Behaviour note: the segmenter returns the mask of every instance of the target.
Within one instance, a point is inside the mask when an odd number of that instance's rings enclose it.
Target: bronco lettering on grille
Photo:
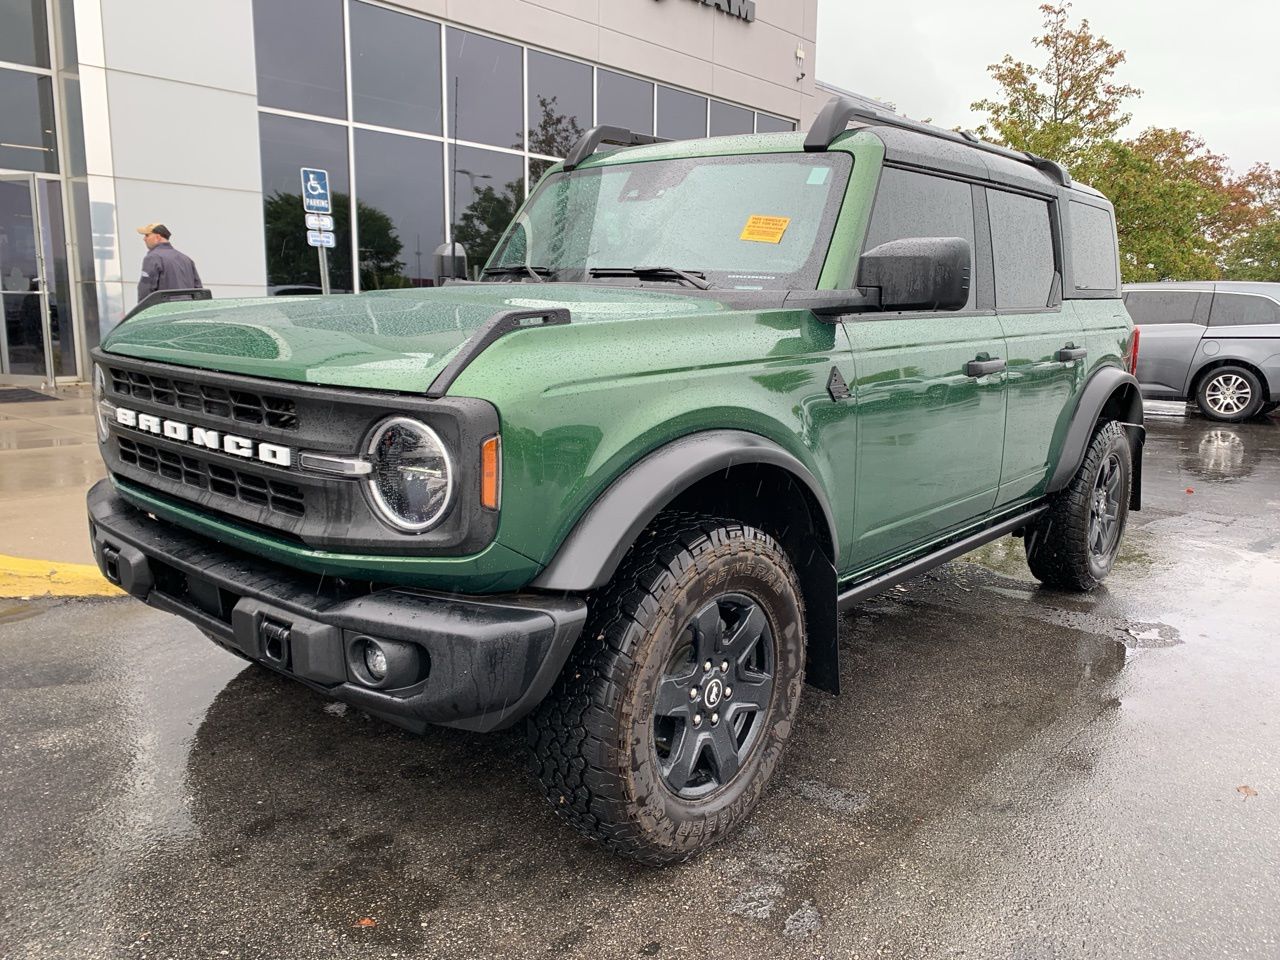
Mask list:
[[[162,418],[149,414],[143,414],[124,407],[116,407],[115,421],[123,426],[238,457],[257,460],[274,466],[289,467],[292,463],[292,448],[264,442],[257,442],[251,439],[191,425],[181,422]]]

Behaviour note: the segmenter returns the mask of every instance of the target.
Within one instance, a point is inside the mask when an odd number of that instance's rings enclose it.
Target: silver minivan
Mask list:
[[[1280,283],[1225,282],[1172,282],[1129,284],[1123,287],[1124,304],[1140,332],[1136,375],[1144,398],[1163,400],[1194,400],[1206,417],[1221,421],[1241,421],[1280,408]]]

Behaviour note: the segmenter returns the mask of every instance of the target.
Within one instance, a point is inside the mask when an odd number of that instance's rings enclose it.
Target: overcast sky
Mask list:
[[[1144,95],[1131,101],[1132,134],[1152,125],[1194,130],[1239,173],[1258,161],[1280,166],[1280,6],[1273,0],[1110,0],[1077,0],[1072,9],[1074,19],[1088,18],[1093,31],[1129,55],[1116,77],[1141,89]],[[902,113],[947,127],[975,127],[981,118],[969,110],[969,103],[997,93],[986,67],[1007,53],[1033,64],[1043,61],[1030,39],[1042,31],[1038,0],[913,0],[876,4],[847,0],[819,0],[817,78],[868,96],[894,103]]]

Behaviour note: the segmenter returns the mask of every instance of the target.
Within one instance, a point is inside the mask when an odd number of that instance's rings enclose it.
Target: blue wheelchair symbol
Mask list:
[[[331,202],[327,171],[321,169],[301,168],[301,174],[304,210],[309,213],[331,214]]]

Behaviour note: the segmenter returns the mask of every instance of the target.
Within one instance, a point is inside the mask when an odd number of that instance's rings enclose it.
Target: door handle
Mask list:
[[[1007,362],[1001,358],[989,358],[984,355],[966,363],[964,370],[966,377],[977,378],[1005,370]]]
[[[1072,344],[1068,344],[1056,353],[1054,359],[1058,362],[1073,362],[1087,356],[1087,349],[1083,347],[1076,347]]]

